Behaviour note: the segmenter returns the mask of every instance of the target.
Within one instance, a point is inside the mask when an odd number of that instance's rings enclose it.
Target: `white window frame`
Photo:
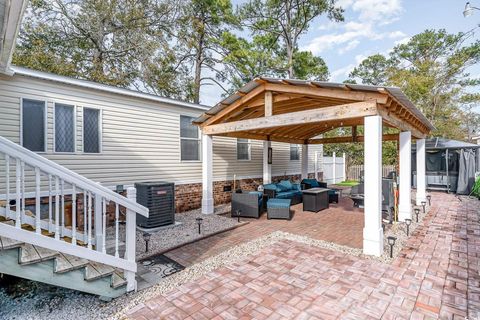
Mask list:
[[[243,139],[241,140],[246,140],[246,142],[240,142],[244,144],[246,143],[248,146],[248,159],[239,159],[238,156],[238,150],[239,138],[237,138],[236,141],[236,151],[237,161],[251,161],[251,140],[249,139]]]
[[[53,153],[62,154],[73,154],[77,152],[77,106],[72,104],[60,102],[54,102],[53,107],[53,120],[52,118],[53,125],[53,129],[52,133],[53,139],[52,145],[53,143]],[[61,151],[57,152],[56,149],[56,108],[57,104],[68,106],[73,108],[73,151],[70,152],[66,151]],[[83,134],[83,129],[82,131],[82,136]]]
[[[300,153],[301,155],[300,145],[298,144],[290,144],[289,147],[289,157],[290,161],[300,161]],[[298,158],[296,159],[292,159],[292,146],[295,146],[297,150]]]
[[[102,144],[103,138],[103,129],[102,131],[103,123],[103,111],[101,108],[93,107],[82,107],[82,152],[85,154],[89,154],[93,155],[100,154],[103,152],[103,142]],[[85,152],[85,139],[84,135],[85,131],[84,120],[84,113],[85,109],[92,109],[97,110],[100,112],[98,113],[99,117],[98,126],[99,126],[98,130],[99,134],[99,153]]]
[[[201,162],[202,160],[202,133],[199,127],[197,127],[198,133],[198,138],[194,138],[184,137],[181,136],[181,117],[197,118],[195,116],[184,114],[180,114],[178,120],[179,118],[179,156],[180,162],[190,163]],[[181,144],[182,140],[191,140],[198,141],[198,147],[199,145],[198,154],[198,160],[182,160]]]
[[[44,150],[42,151],[35,151],[33,152],[43,154],[48,152],[48,120],[48,102],[47,100],[32,98],[24,97],[26,98],[20,98],[20,145],[23,147],[23,114],[23,110],[24,100],[33,100],[43,102],[44,116]]]

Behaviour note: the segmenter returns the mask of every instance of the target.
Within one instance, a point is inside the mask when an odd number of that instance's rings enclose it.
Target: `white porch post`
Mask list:
[[[332,168],[332,184],[335,184],[336,182],[337,177],[336,176],[336,160],[337,160],[336,156],[336,152],[333,152],[332,157],[332,164],[333,162],[332,166],[333,170]]]
[[[314,156],[314,172],[315,176],[314,179],[318,179],[318,151],[315,151]]]
[[[346,155],[344,152],[342,156],[343,160],[343,164],[342,168],[343,176],[343,181],[346,181],[347,180],[346,167]]]
[[[204,134],[202,136],[202,214],[212,214],[214,211],[213,188],[213,149],[212,136]]]
[[[425,139],[416,139],[416,173],[417,177],[416,204],[421,206],[421,202],[426,201],[426,166],[425,161],[426,157],[425,148]]]
[[[364,203],[364,218],[365,220],[363,232],[363,250],[364,254],[379,256],[383,253],[383,232],[381,220],[382,216],[381,206],[382,200],[382,120],[381,116],[370,116],[364,118],[365,137],[364,144],[364,191],[366,189]]]
[[[308,162],[309,158],[308,153],[308,146],[307,144],[303,144],[302,147],[302,151],[301,170],[301,176],[302,180],[304,179],[308,179]]]
[[[406,219],[411,219],[411,151],[411,131],[400,132],[399,140],[400,148],[400,160],[399,167],[400,165],[399,182],[399,220],[403,221]]]
[[[268,163],[268,151],[270,147],[271,149],[271,141],[263,141],[263,184],[267,184],[271,183],[271,169],[272,165]]]

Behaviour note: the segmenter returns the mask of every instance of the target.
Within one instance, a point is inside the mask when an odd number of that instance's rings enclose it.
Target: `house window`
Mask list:
[[[180,126],[181,160],[184,161],[196,161],[200,160],[200,135],[198,127],[192,124],[194,117],[184,116],[180,116]]]
[[[250,141],[247,139],[237,139],[237,160],[250,160],[251,158],[251,152]]]
[[[300,145],[296,144],[291,144],[290,147],[290,160],[300,160]]]
[[[55,104],[55,123],[54,121],[55,129],[55,152],[75,152],[75,118],[74,114],[75,108],[71,105],[59,104]]]
[[[46,105],[44,101],[33,100],[29,99],[22,99],[22,146],[30,150],[37,152],[46,152]]]
[[[100,153],[100,149],[101,145],[100,143],[101,139],[100,128],[100,110],[91,108],[84,108],[83,113],[83,151],[86,153]]]

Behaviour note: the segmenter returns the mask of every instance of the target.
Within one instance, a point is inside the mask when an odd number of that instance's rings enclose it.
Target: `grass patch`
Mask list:
[[[346,181],[344,181],[336,184],[336,185],[343,186],[354,186],[359,184],[359,182],[358,181],[348,180]]]

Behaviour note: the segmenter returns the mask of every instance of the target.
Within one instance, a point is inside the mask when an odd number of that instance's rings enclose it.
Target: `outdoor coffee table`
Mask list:
[[[303,211],[308,211],[317,212],[329,208],[329,204],[328,191],[331,189],[323,188],[312,188],[302,191],[303,195]]]

